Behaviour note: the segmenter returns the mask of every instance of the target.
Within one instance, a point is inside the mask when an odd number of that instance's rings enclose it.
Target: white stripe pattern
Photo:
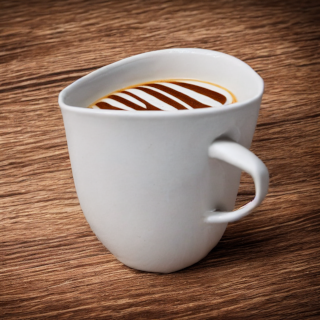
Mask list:
[[[127,89],[126,91],[130,92],[134,94],[144,100],[160,109],[164,111],[173,111],[177,110],[176,108],[155,97],[141,90],[137,89]]]
[[[115,107],[118,108],[129,111],[136,111],[136,110],[132,108],[127,106],[124,104],[112,99],[108,98],[107,99],[103,99],[100,101],[105,102],[106,102]]]
[[[179,80],[179,82],[187,83],[203,87],[204,88],[217,92],[221,94],[227,98],[227,101],[223,104],[226,105],[231,104],[233,101],[233,99],[230,93],[226,90],[222,88],[212,84],[203,82],[187,80]]]
[[[131,96],[124,93],[123,93],[119,92],[121,93],[116,93],[114,94],[125,99],[140,106],[141,107],[145,108],[145,109],[147,108],[145,104]],[[127,91],[126,89],[124,92]]]
[[[178,85],[166,82],[162,82],[160,83],[156,83],[163,85],[180,92],[204,104],[208,105],[212,107],[217,107],[223,105],[217,101],[210,98],[206,96],[189,89],[182,87]]]
[[[147,83],[141,85],[137,85],[137,88],[131,88],[113,93],[108,96],[115,95],[120,97],[143,108],[147,109],[146,104],[126,93],[127,92],[131,93],[150,104],[164,111],[175,111],[178,110],[174,107],[156,97],[151,94],[139,89],[138,87],[145,88],[161,94],[171,99],[180,104],[189,110],[193,110],[192,107],[180,99],[158,88],[152,86]],[[216,92],[223,95],[226,99],[225,105],[233,103],[233,96],[226,90],[213,84],[195,80],[186,80],[180,79],[178,80],[168,80],[168,82],[162,81],[149,83],[152,84],[152,83],[165,86],[190,97],[201,103],[214,108],[215,107],[223,106],[221,103],[205,95],[171,82],[179,82],[199,86]],[[99,109],[99,108],[96,104],[100,102],[105,102],[116,108],[129,111],[138,111],[120,102],[106,96],[98,101],[92,108]]]
[[[162,94],[179,103],[185,107],[190,110],[193,110],[193,108],[184,102],[174,96],[169,94],[169,93],[166,92],[151,86],[146,85],[142,87],[145,87],[149,89],[151,89]]]

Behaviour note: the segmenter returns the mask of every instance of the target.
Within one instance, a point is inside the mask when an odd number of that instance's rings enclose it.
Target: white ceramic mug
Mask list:
[[[99,239],[122,263],[133,268],[146,271],[168,273],[190,266],[206,256],[219,241],[228,224],[245,216],[262,202],[267,193],[269,179],[268,170],[261,160],[248,150],[252,140],[258,116],[264,85],[260,76],[245,63],[229,55],[218,52],[200,49],[170,49],[145,53],[131,57],[101,68],[78,80],[60,92],[59,103],[62,111],[74,180],[81,207],[90,226]],[[127,86],[149,81],[176,78],[192,78],[219,84],[234,93],[239,102],[224,107],[190,110],[137,112],[87,109],[89,104],[110,92]],[[239,210],[233,211],[239,185],[241,169],[253,176],[256,192],[254,200]]]

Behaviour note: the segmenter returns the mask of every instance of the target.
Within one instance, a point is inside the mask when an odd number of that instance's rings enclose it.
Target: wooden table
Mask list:
[[[317,1],[266,2],[248,1],[75,1],[1,1],[1,33],[0,142],[0,241],[1,262],[0,277],[0,319],[8,319],[269,319],[320,319],[320,196],[320,7]],[[220,243],[207,257],[195,265],[176,273],[164,275],[135,271],[121,264],[101,244],[90,229],[81,211],[74,186],[61,114],[57,102],[58,93],[68,84],[99,67],[138,53],[171,47],[197,47],[222,51],[242,59],[254,68],[265,81],[265,93],[251,150],[267,164],[271,175],[269,194],[261,206],[250,215],[238,222],[230,224]],[[253,182],[243,174],[236,207],[249,201],[254,195]]]

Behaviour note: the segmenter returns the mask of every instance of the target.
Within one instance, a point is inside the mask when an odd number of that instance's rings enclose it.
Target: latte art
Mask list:
[[[145,83],[119,90],[108,95],[100,99],[88,107],[95,109],[121,110],[126,111],[164,111],[191,110],[201,108],[213,108],[234,103],[236,99],[232,93],[223,87],[210,83],[197,80],[180,80],[157,81]]]

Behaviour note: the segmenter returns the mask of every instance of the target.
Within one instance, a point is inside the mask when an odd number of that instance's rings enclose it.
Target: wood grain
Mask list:
[[[0,241],[1,264],[0,275],[0,319],[287,319],[320,319],[320,303],[320,196],[320,108],[320,7],[318,1],[190,1],[2,1],[0,5],[0,84]],[[240,221],[229,225],[221,241],[204,260],[191,267],[172,274],[163,275],[140,272],[125,267],[106,250],[91,231],[80,209],[74,186],[61,114],[57,102],[58,93],[68,84],[99,67],[138,53],[171,47],[198,47],[222,51],[242,59],[254,68],[265,81],[265,93],[252,149],[268,166],[271,176],[269,195],[254,213]],[[242,205],[253,197],[254,189],[251,179],[243,174],[236,206]]]

